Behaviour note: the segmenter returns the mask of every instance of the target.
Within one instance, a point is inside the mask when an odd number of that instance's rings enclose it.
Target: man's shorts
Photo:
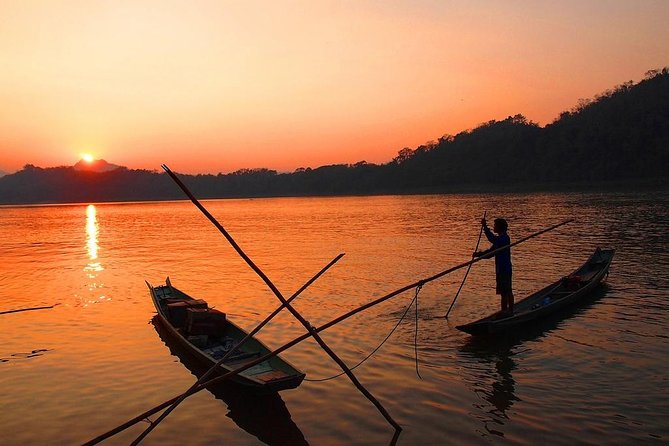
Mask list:
[[[496,294],[508,294],[512,293],[512,274],[496,274]]]

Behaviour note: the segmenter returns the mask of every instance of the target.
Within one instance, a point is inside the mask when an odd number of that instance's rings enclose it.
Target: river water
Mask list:
[[[571,217],[575,222],[513,248],[514,290],[517,300],[574,270],[599,246],[617,249],[608,282],[588,300],[540,326],[530,327],[519,334],[478,341],[454,328],[498,309],[492,260],[475,264],[448,320],[444,315],[463,277],[464,269],[425,285],[419,293],[418,324],[412,307],[393,335],[373,357],[354,372],[403,428],[399,445],[456,444],[572,445],[577,444],[665,444],[669,443],[668,348],[669,193],[454,195],[216,200],[203,202],[287,297],[340,252],[347,255],[297,299],[293,305],[316,327],[359,305],[469,259],[477,239],[481,214],[506,217],[515,240]],[[7,445],[81,444],[181,392],[195,381],[192,373],[162,339],[152,320],[155,313],[144,280],[159,285],[168,275],[175,286],[221,310],[240,325],[250,330],[277,306],[277,299],[190,202],[166,202],[15,207],[0,207],[0,311],[55,305],[52,309],[0,314],[0,443]],[[365,445],[389,444],[394,430],[345,376],[326,381],[308,381],[278,397],[256,397],[229,386],[191,396],[142,443],[149,445],[254,445],[258,444]],[[351,367],[368,355],[397,324],[416,291],[411,290],[321,333],[325,341]],[[282,354],[314,380],[338,374],[337,365],[311,340]],[[303,333],[303,327],[284,312],[258,335],[269,347],[277,347]],[[127,444],[148,425],[143,422],[103,444]],[[414,345],[417,349],[420,377],[416,373]]]

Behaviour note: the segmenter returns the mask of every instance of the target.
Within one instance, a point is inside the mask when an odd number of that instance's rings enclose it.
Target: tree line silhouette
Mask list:
[[[499,121],[493,120],[455,135],[447,135],[413,149],[403,147],[394,159],[385,164],[359,163],[330,165],[313,168],[300,168],[288,174],[264,168],[243,169],[227,174],[182,175],[183,180],[197,196],[204,198],[456,192],[471,191],[514,191],[559,190],[572,187],[584,190],[615,184],[651,184],[667,187],[669,160],[669,67],[659,70],[650,70],[640,83],[626,82],[588,100],[581,99],[573,109],[561,113],[555,121],[542,127],[520,114]],[[27,164],[21,171],[0,178],[0,204],[68,202],[166,200],[184,198],[165,174],[154,171],[120,168],[106,172],[87,172],[68,167],[42,168]]]

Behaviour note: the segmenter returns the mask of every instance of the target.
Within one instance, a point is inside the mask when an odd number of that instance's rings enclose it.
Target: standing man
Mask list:
[[[512,290],[512,268],[510,248],[506,248],[494,254],[495,260],[496,282],[496,294],[501,295],[501,311],[500,315],[506,317],[513,315],[514,298]],[[485,218],[480,220],[487,239],[493,244],[489,249],[482,251],[478,251],[473,254],[474,257],[485,257],[488,253],[505,246],[510,245],[511,241],[507,233],[508,228],[508,224],[506,220],[502,218],[495,219],[493,229],[497,236],[489,229]]]

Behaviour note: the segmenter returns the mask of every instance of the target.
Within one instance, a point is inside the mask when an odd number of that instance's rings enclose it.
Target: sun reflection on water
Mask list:
[[[98,257],[98,233],[99,231],[98,226],[96,209],[95,205],[91,204],[87,206],[86,213],[87,217],[86,224],[87,246],[88,255],[91,260],[96,260]]]
[[[88,278],[93,281],[88,286],[89,292],[96,292],[97,289],[105,287],[102,283],[98,283],[93,280],[97,278],[99,272],[103,271],[104,269],[98,258],[99,243],[98,245],[99,226],[97,218],[97,211],[95,205],[91,204],[87,206],[86,213],[86,242],[87,254],[90,261],[87,264],[83,269],[86,273]],[[96,299],[101,300],[106,300],[105,295],[101,295]]]

